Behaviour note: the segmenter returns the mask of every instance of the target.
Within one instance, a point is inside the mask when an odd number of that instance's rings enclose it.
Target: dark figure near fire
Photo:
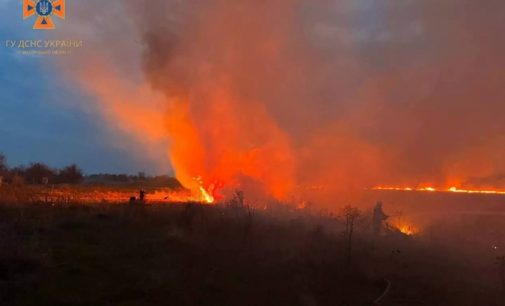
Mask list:
[[[382,202],[380,201],[376,203],[376,204],[373,211],[373,230],[375,235],[379,235],[381,231],[383,224],[384,221],[389,218],[384,212],[382,208]]]
[[[145,194],[146,192],[142,189],[139,190],[139,196],[137,201],[137,198],[134,196],[130,197],[129,201],[130,205],[140,204],[144,203],[145,198]]]

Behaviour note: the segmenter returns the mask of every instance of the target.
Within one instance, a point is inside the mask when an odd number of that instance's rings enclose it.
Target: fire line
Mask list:
[[[442,189],[431,187],[402,187],[380,186],[377,186],[370,189],[375,190],[398,191],[407,191],[430,192],[448,192],[455,193],[478,194],[490,194],[505,195],[505,190],[478,189],[463,189],[455,187],[444,188]]]

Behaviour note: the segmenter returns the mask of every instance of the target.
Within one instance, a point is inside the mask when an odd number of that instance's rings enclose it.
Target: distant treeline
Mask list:
[[[3,183],[26,184],[81,184],[104,185],[142,185],[148,187],[159,187],[182,188],[182,186],[177,179],[169,176],[146,176],[144,172],[140,172],[136,175],[118,174],[96,174],[85,176],[80,168],[74,164],[58,169],[52,168],[40,162],[32,163],[27,166],[20,166],[11,168],[7,165],[5,156],[0,153],[0,175]]]
[[[84,177],[83,184],[100,185],[135,185],[133,186],[141,185],[145,187],[168,187],[176,189],[183,187],[177,179],[173,177],[167,175],[157,176],[147,176],[141,172],[137,175],[117,174],[94,174]]]

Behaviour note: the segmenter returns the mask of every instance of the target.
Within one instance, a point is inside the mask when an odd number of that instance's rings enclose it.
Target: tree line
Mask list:
[[[78,166],[74,164],[58,169],[52,168],[45,164],[40,162],[31,163],[27,166],[21,166],[10,168],[7,164],[5,156],[0,153],[0,177],[2,177],[3,182],[7,183],[20,180],[28,184],[77,184],[81,183],[84,177],[82,170]]]
[[[27,184],[82,184],[99,185],[139,185],[147,187],[168,187],[176,189],[183,187],[177,179],[168,175],[150,176],[146,176],[145,172],[140,172],[136,175],[102,173],[89,175],[85,176],[80,168],[75,163],[60,169],[52,168],[41,162],[32,163],[27,166],[8,167],[5,156],[0,153],[0,183],[17,183],[21,182]]]

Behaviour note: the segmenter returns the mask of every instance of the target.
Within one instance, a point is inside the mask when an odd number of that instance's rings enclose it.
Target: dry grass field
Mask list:
[[[412,236],[405,236],[394,230],[374,239],[370,229],[369,215],[364,210],[356,222],[349,259],[345,215],[293,209],[280,205],[264,210],[252,209],[234,201],[214,206],[184,203],[135,205],[108,202],[88,203],[31,201],[28,195],[37,189],[29,189],[9,190],[10,194],[26,193],[25,203],[20,196],[14,204],[6,201],[0,205],[0,304],[5,305],[370,305],[390,286],[379,305],[503,305],[502,278],[505,272],[497,257],[501,251],[501,245],[492,246],[493,230],[505,227],[502,217],[467,216],[452,222],[443,222]]]

